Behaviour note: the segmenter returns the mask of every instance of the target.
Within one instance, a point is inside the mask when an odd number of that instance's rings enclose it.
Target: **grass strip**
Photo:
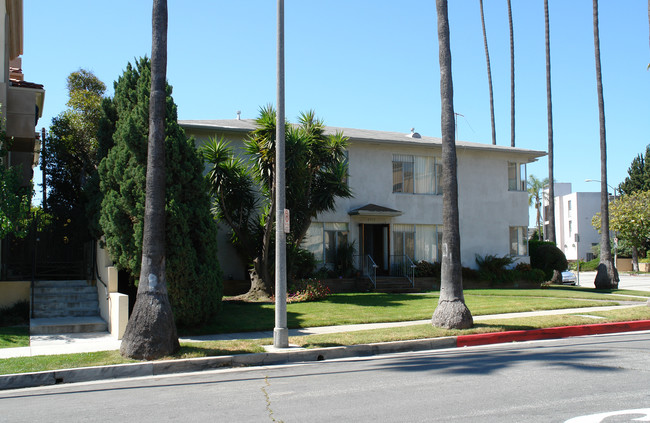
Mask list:
[[[475,323],[474,328],[463,330],[447,330],[433,327],[429,324],[385,329],[379,329],[299,337],[290,337],[290,343],[307,348],[316,348],[418,339],[519,330],[536,329],[586,324],[643,320],[650,320],[650,307],[640,306],[631,308],[600,312],[590,312],[589,316],[579,315],[564,315],[490,320]],[[102,352],[45,356],[11,358],[0,360],[0,374],[33,372],[69,368],[131,363],[135,361],[120,357],[118,350]],[[263,346],[273,344],[271,339],[253,340],[216,341],[183,343],[179,352],[173,356],[164,359],[178,359],[264,352]],[[596,318],[588,316],[602,317]]]

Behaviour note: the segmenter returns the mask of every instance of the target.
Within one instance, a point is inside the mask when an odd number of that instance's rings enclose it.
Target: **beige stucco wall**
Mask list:
[[[102,282],[98,281],[96,285],[99,301],[100,315],[108,324],[108,329],[111,334],[118,339],[122,339],[128,320],[128,295],[122,294],[118,292],[118,273],[117,269],[113,264],[107,251],[98,245],[97,248],[97,269]]]
[[[15,282],[0,282],[0,308],[8,307],[20,301],[29,301],[30,297],[30,281],[17,281]]]

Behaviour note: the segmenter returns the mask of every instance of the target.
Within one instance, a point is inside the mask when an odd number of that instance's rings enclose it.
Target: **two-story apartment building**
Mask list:
[[[303,245],[315,254],[318,261],[326,266],[339,242],[353,243],[360,257],[370,256],[378,267],[378,272],[389,273],[393,264],[405,255],[415,262],[422,260],[432,262],[440,260],[442,236],[441,138],[421,136],[415,132],[401,133],[345,128],[326,127],[326,134],[334,134],[339,131],[349,138],[348,154],[349,174],[348,182],[353,194],[353,198],[337,199],[335,211],[320,214],[313,220]],[[540,151],[459,141],[457,145],[462,266],[475,267],[475,255],[514,255],[520,261],[529,262],[527,247],[528,197],[526,189],[526,165],[545,155]],[[179,122],[189,136],[193,136],[198,147],[209,138],[226,138],[236,150],[255,127],[255,120],[234,119],[230,120],[184,120]],[[220,236],[219,261],[225,274],[232,279],[244,279],[246,267],[238,259],[232,246],[228,243],[227,232],[225,227]]]
[[[600,244],[600,236],[598,232],[592,225],[592,217],[600,212],[600,192],[572,192],[572,183],[555,183],[554,187],[555,199],[555,232],[557,245],[564,253],[567,259],[573,261],[578,259],[588,261],[594,259],[593,247]],[[544,205],[545,239],[548,239],[548,189],[544,190]]]

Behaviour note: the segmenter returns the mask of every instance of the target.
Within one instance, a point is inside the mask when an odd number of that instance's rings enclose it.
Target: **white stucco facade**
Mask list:
[[[360,256],[372,255],[375,262],[387,270],[394,256],[408,250],[412,260],[435,261],[439,254],[442,226],[442,196],[435,180],[441,155],[441,139],[431,137],[411,138],[409,134],[327,127],[326,134],[341,131],[349,138],[348,156],[349,174],[348,182],[353,194],[353,198],[337,199],[335,211],[320,214],[312,222],[311,234],[318,234],[318,230],[344,232],[348,242],[354,244]],[[458,165],[459,211],[462,265],[468,267],[476,267],[475,256],[489,254],[502,256],[514,253],[519,261],[529,262],[525,237],[528,220],[528,195],[525,189],[525,165],[544,155],[544,152],[474,143],[457,142]],[[234,146],[240,144],[254,123],[249,120],[225,120],[221,121],[179,121],[188,135],[194,136],[198,147],[209,137],[225,137]],[[427,174],[427,182],[433,193],[395,192],[394,161],[414,160],[417,175],[418,163],[424,163],[436,175]],[[224,232],[219,239],[219,260],[225,275],[237,279],[243,278],[244,265],[235,256]],[[514,234],[519,234],[519,246],[512,244]],[[516,173],[517,179],[516,184],[509,180]],[[315,245],[312,250],[322,253]]]
[[[599,244],[600,236],[598,232],[591,224],[593,216],[600,212],[600,192],[571,192],[571,183],[556,183],[554,187],[555,194],[555,228],[557,246],[563,251],[568,260],[589,260],[593,259],[592,247]],[[545,209],[548,205],[547,196],[545,196]]]

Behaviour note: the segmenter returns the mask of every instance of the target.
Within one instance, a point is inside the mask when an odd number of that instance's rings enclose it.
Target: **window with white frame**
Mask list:
[[[440,261],[440,253],[442,238],[442,227],[437,225],[393,224],[392,231],[393,255],[398,256],[406,255],[415,262],[423,261],[432,262]]]
[[[398,154],[394,154],[392,163],[393,175],[393,192],[419,194],[442,194],[441,183],[442,166],[439,160],[430,156],[419,156]]]
[[[318,263],[322,265],[332,265],[336,263],[337,253],[338,248],[343,245],[348,243],[349,235],[348,223],[325,223],[313,222],[310,226],[301,244],[302,247],[313,253]]]
[[[526,191],[526,182],[527,178],[526,173],[526,165],[524,164],[513,162],[508,162],[508,191]]]
[[[510,227],[510,255],[517,256],[523,256],[527,255],[527,241],[526,237],[527,233],[527,229],[524,225],[520,227]]]

